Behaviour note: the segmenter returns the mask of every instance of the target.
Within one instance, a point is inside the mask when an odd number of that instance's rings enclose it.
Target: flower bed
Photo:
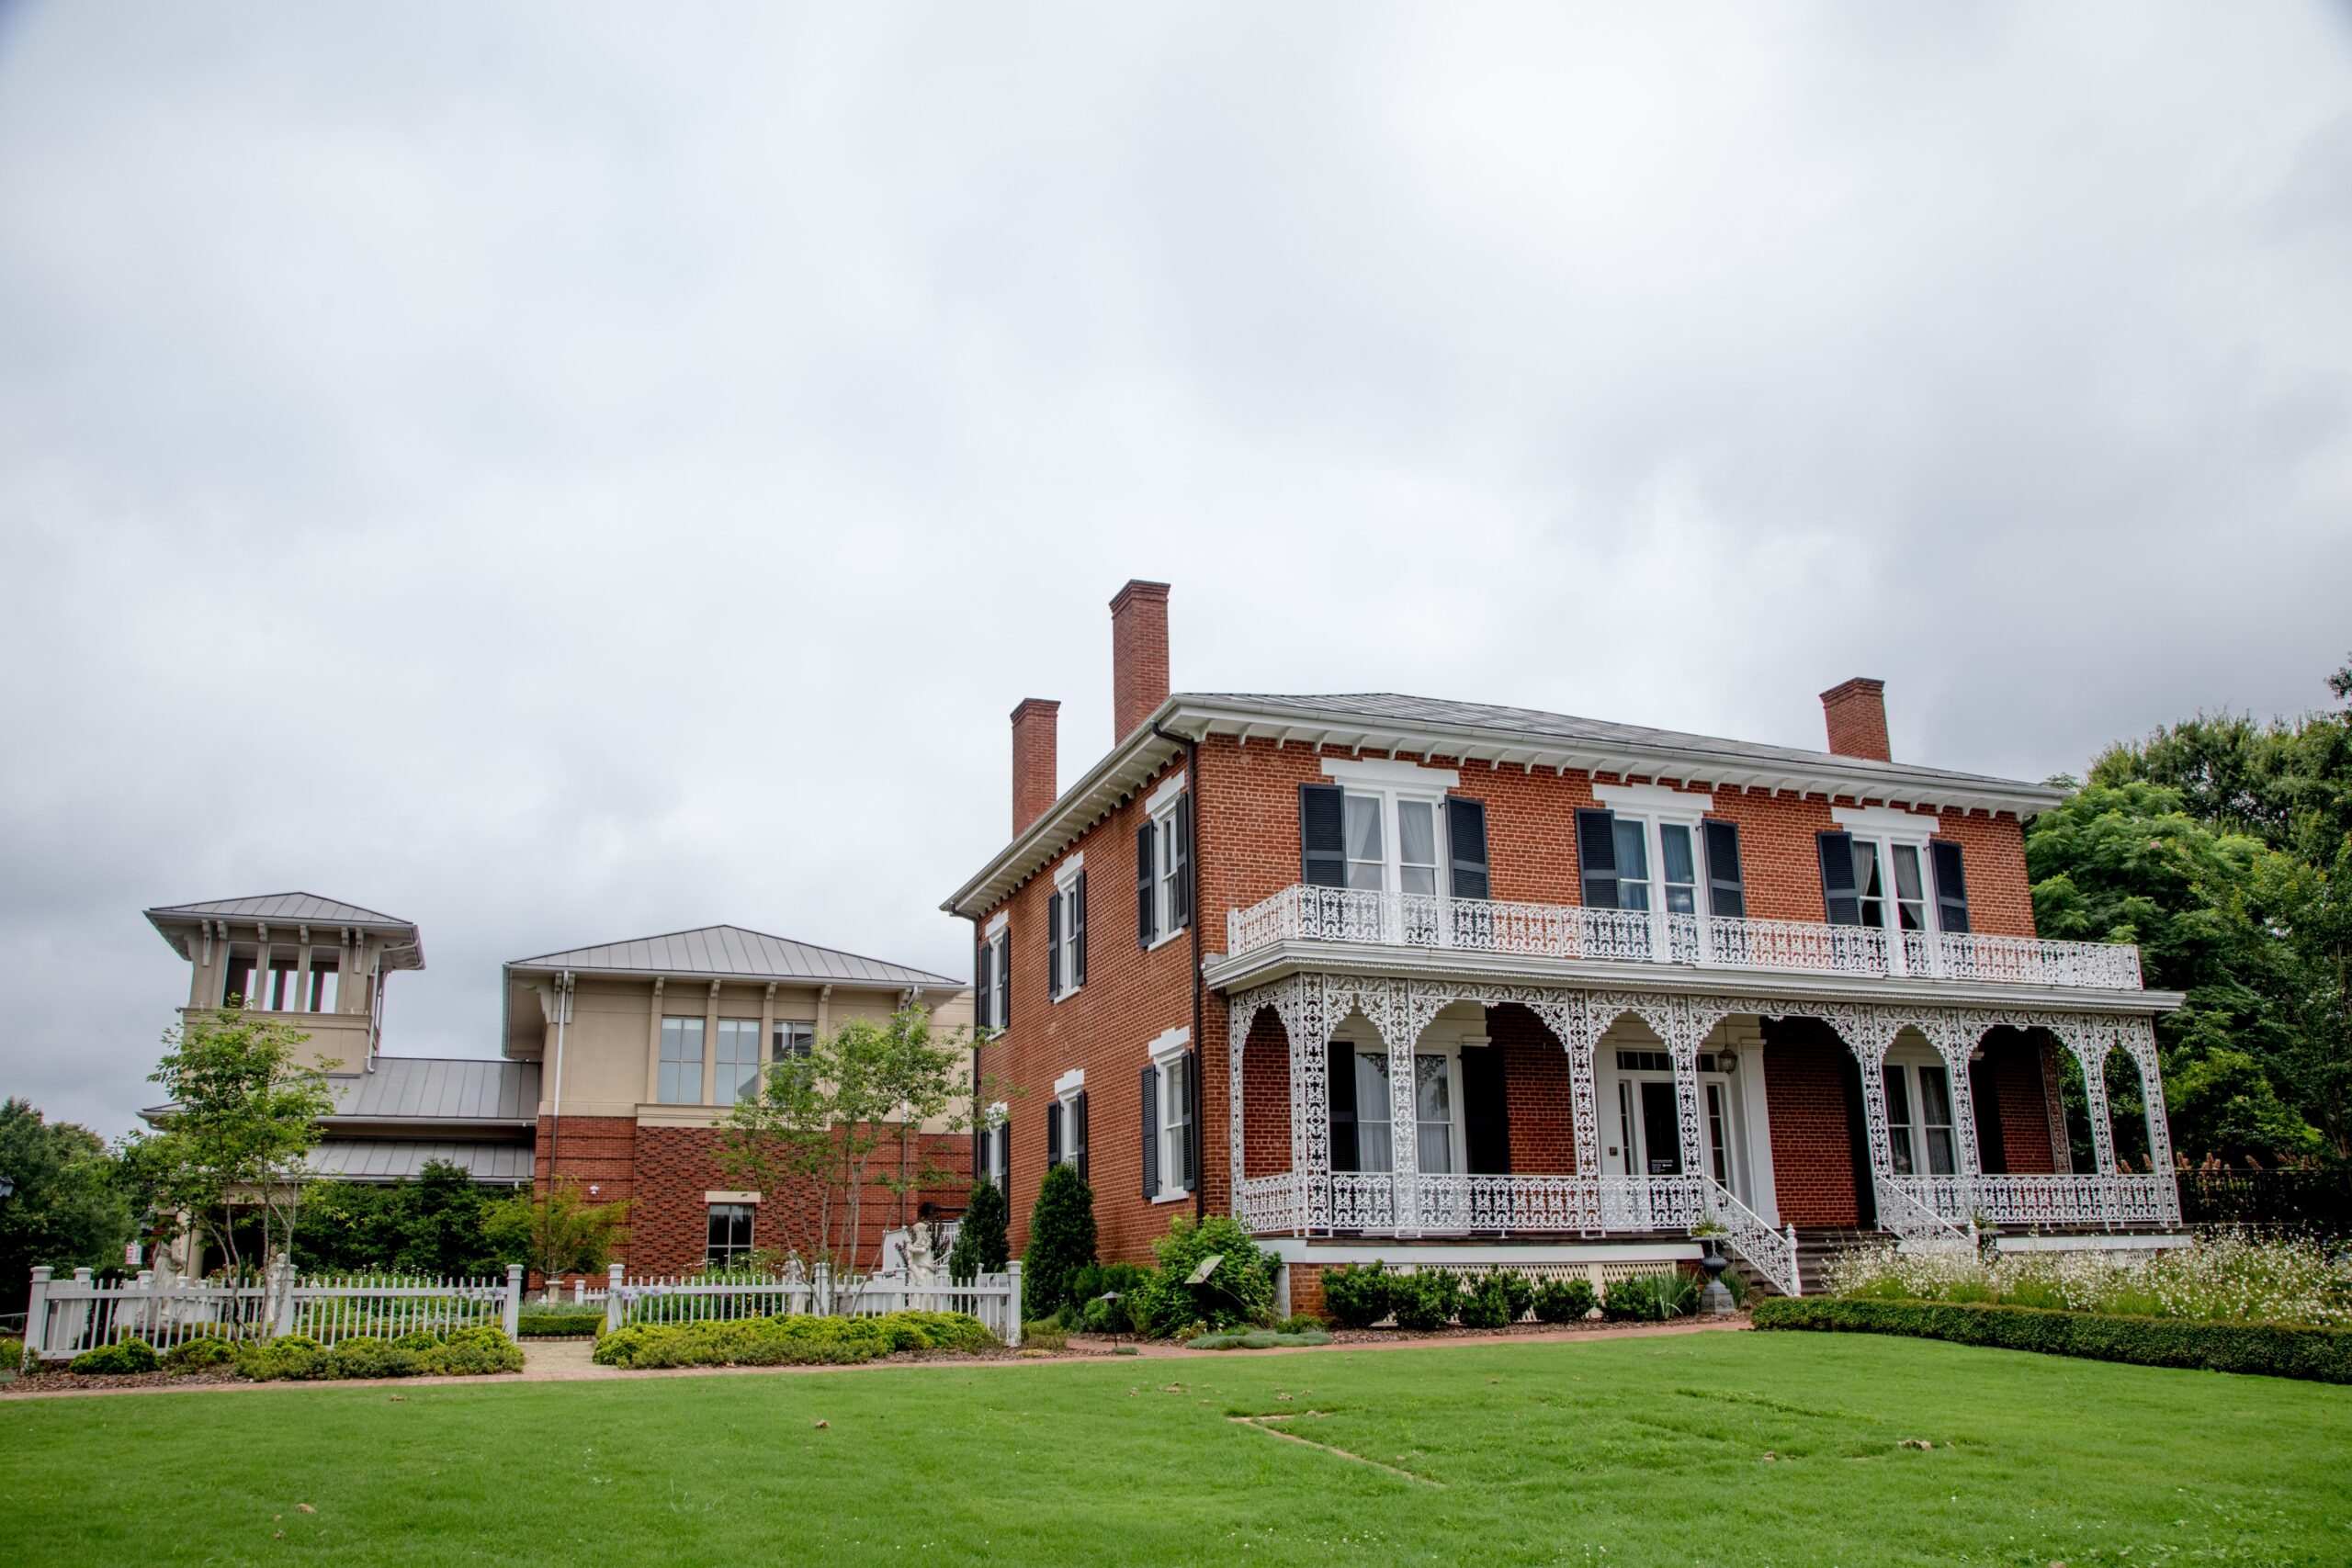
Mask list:
[[[302,1333],[240,1344],[203,1336],[160,1351],[133,1337],[82,1353],[62,1368],[51,1364],[32,1371],[11,1386],[28,1393],[61,1387],[107,1388],[239,1381],[322,1381],[424,1376],[470,1376],[520,1371],[524,1363],[521,1348],[492,1325],[443,1331],[419,1330],[396,1337],[353,1337],[327,1346]]]
[[[981,1352],[998,1348],[998,1340],[976,1317],[956,1313],[899,1312],[866,1318],[791,1314],[679,1324],[638,1324],[606,1334],[598,1342],[593,1358],[600,1365],[637,1369],[729,1365],[855,1364],[900,1351]]]
[[[2058,1311],[2228,1323],[2286,1323],[2352,1328],[2352,1263],[2311,1243],[2265,1241],[2227,1235],[2199,1238],[2186,1246],[2128,1255],[2096,1252],[2002,1253],[1989,1258],[1960,1250],[1905,1254],[1889,1246],[1858,1250],[1832,1266],[1826,1281],[1828,1295],[1855,1299],[2011,1305]]]
[[[1758,1329],[1878,1333],[2145,1365],[2264,1374],[2339,1383],[2352,1382],[2352,1329],[2279,1324],[2197,1322],[2178,1317],[2135,1316],[1987,1303],[1818,1297],[1766,1301],[1756,1307],[1753,1321]]]

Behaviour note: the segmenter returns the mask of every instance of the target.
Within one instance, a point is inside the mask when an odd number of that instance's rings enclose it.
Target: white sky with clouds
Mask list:
[[[963,975],[968,934],[934,908],[1004,837],[1008,710],[1025,694],[1060,697],[1066,782],[1109,742],[1108,597],[1131,575],[1171,580],[1175,684],[1185,690],[1402,690],[1818,746],[1818,691],[1854,672],[1885,677],[1899,757],[2037,779],[2198,706],[2315,707],[2352,635],[2352,6],[2174,5],[898,7],[131,6],[0,4],[0,1089],[115,1134],[130,1125],[186,969],[139,916],[151,904],[303,888],[417,919],[431,967],[391,987],[389,1044],[403,1054],[493,1055],[502,959],[727,921]]]

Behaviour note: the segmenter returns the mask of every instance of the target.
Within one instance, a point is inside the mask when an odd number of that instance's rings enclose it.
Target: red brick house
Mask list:
[[[1829,750],[1802,750],[1490,705],[1392,695],[1170,694],[1166,584],[1131,581],[1112,603],[1114,746],[1067,790],[1055,778],[1057,704],[1030,698],[1012,712],[1012,838],[944,906],[975,924],[978,1066],[999,1124],[976,1141],[975,1159],[1008,1183],[1017,1251],[1047,1162],[1075,1161],[1093,1184],[1102,1256],[1142,1260],[1175,1213],[1233,1213],[1284,1260],[1293,1303],[1314,1305],[1322,1267],[1363,1258],[1589,1269],[1600,1279],[1698,1255],[1692,1225],[1713,1218],[1749,1270],[1791,1289],[1815,1243],[1860,1229],[1930,1243],[1990,1220],[2016,1245],[2059,1245],[2068,1235],[2157,1239],[2179,1221],[2163,1114],[2117,1127],[2107,1108],[2109,1077],[2162,1108],[2151,1020],[2181,998],[2142,989],[2136,949],[2037,940],[2023,855],[2022,824],[2063,797],[2056,788],[1894,761],[1879,682],[1852,680],[1824,694]],[[2062,1085],[2088,1111],[2070,1136]]]

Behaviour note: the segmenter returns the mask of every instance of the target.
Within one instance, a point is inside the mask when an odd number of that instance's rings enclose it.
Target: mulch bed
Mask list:
[[[243,1381],[232,1367],[220,1366],[185,1373],[161,1371],[133,1374],[74,1375],[59,1365],[22,1374],[0,1385],[0,1395],[53,1393],[71,1390],[114,1390],[232,1383]]]

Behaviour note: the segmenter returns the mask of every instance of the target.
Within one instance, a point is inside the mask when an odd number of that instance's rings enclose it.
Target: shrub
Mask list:
[[[1324,1333],[1329,1326],[1325,1320],[1313,1314],[1297,1313],[1274,1324],[1273,1330],[1278,1333],[1294,1334]]]
[[[632,1325],[602,1337],[593,1355],[597,1364],[638,1369],[712,1365],[765,1366],[808,1364],[854,1364],[904,1350],[979,1350],[997,1343],[979,1320],[962,1314],[911,1311],[854,1318],[803,1314],[686,1323]]]
[[[189,1339],[164,1351],[160,1358],[163,1369],[176,1373],[190,1372],[233,1362],[235,1359],[234,1346],[228,1339],[210,1336],[203,1336]]]
[[[150,1372],[157,1370],[159,1359],[153,1347],[141,1339],[129,1338],[110,1345],[99,1347],[74,1357],[69,1364],[69,1372],[78,1375],[122,1375]]]
[[[2010,1305],[1818,1297],[1767,1300],[1755,1308],[1754,1324],[1759,1329],[1882,1333],[2136,1364],[2261,1374],[2352,1384],[2352,1330],[2289,1324],[2199,1323],[2180,1317],[2141,1317],[2058,1311]]]
[[[1536,1282],[1532,1277],[1518,1269],[1496,1269],[1489,1277],[1497,1281],[1503,1295],[1508,1310],[1508,1321],[1516,1322],[1526,1316],[1532,1309]]]
[[[1068,1332],[1056,1317],[1024,1323],[1023,1332],[1023,1348],[1057,1351],[1067,1348]]]
[[[310,1381],[417,1376],[477,1375],[521,1371],[522,1350],[493,1325],[447,1331],[417,1330],[396,1337],[352,1337],[327,1347],[307,1335],[296,1334],[233,1348],[238,1371],[254,1381]]]
[[[1330,1337],[1317,1328],[1301,1331],[1254,1329],[1211,1333],[1196,1337],[1186,1343],[1189,1348],[1214,1350],[1242,1348],[1261,1349],[1282,1347],[1317,1346],[1330,1343]]]
[[[1539,1321],[1547,1324],[1560,1324],[1581,1321],[1587,1317],[1596,1303],[1595,1293],[1586,1280],[1544,1280],[1535,1289],[1532,1303],[1532,1311]]]
[[[985,1179],[973,1189],[947,1260],[948,1272],[953,1279],[968,1280],[980,1273],[1002,1272],[1007,1269],[1009,1258],[1009,1206],[1001,1190]]]
[[[1097,1235],[1091,1190],[1069,1163],[1057,1163],[1048,1168],[1033,1211],[1023,1272],[1023,1314],[1035,1319],[1055,1315],[1071,1298],[1071,1287],[1076,1271],[1096,1260]]]
[[[1392,1298],[1397,1280],[1387,1273],[1382,1262],[1375,1259],[1369,1267],[1351,1264],[1338,1269],[1325,1269],[1322,1278],[1324,1303],[1330,1314],[1343,1328],[1363,1329],[1387,1316],[1392,1309]]]
[[[1833,1265],[1826,1281],[1831,1294],[1869,1299],[1987,1303],[2111,1314],[2176,1317],[2203,1321],[2286,1323],[2352,1327],[2352,1261],[2308,1242],[2257,1241],[2240,1235],[2200,1236],[2188,1246],[2129,1254],[2086,1251],[1979,1254],[1956,1250],[1903,1254],[1891,1246],[1857,1249]]]
[[[1603,1303],[1604,1313],[1611,1320],[1656,1322],[1690,1314],[1695,1308],[1700,1287],[1696,1277],[1677,1270],[1635,1274],[1609,1285]]]
[[[1498,1274],[1490,1273],[1474,1283],[1459,1303],[1458,1312],[1461,1324],[1465,1328],[1499,1328],[1510,1324],[1515,1315],[1510,1309],[1509,1290]]]
[[[25,1359],[23,1339],[13,1337],[0,1337],[0,1371],[15,1371],[21,1369]]]
[[[602,1330],[606,1320],[605,1309],[584,1307],[561,1311],[545,1311],[521,1314],[517,1320],[518,1338],[593,1336]]]
[[[1063,1308],[1058,1317],[1065,1327],[1096,1333],[1134,1333],[1138,1293],[1148,1287],[1153,1270],[1131,1263],[1108,1264],[1088,1264],[1072,1276],[1071,1299]],[[1123,1298],[1117,1302],[1102,1302],[1097,1298],[1113,1292]]]
[[[1273,1308],[1275,1258],[1254,1246],[1248,1229],[1229,1216],[1213,1215],[1196,1224],[1188,1216],[1177,1216],[1167,1234],[1153,1244],[1159,1269],[1138,1286],[1135,1303],[1136,1321],[1154,1336],[1169,1337],[1195,1323],[1216,1328],[1271,1321]],[[1197,1286],[1187,1280],[1212,1255],[1220,1258],[1213,1271]]]
[[[1441,1269],[1421,1269],[1411,1274],[1397,1276],[1392,1290],[1392,1309],[1398,1327],[1410,1331],[1430,1331],[1445,1327],[1452,1320],[1462,1298],[1459,1281],[1451,1271]]]

